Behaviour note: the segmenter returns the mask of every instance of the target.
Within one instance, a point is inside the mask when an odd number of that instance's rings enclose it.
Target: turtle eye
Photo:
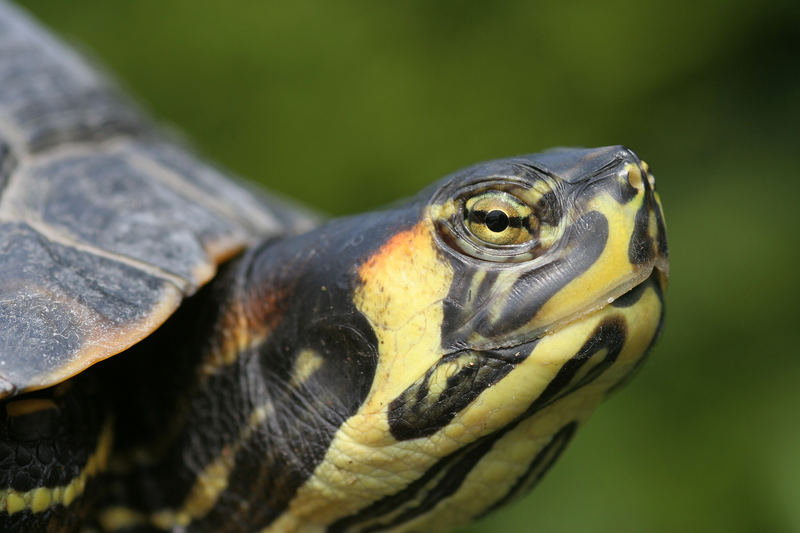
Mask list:
[[[535,237],[531,226],[533,217],[531,208],[511,194],[503,191],[488,191],[468,198],[464,204],[464,222],[470,234],[485,244],[500,246],[520,244],[530,241]]]

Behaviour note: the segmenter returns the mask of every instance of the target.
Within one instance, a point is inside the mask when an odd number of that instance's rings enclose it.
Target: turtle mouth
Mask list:
[[[666,288],[668,273],[658,261],[654,261],[649,267],[643,268],[639,274],[627,282],[617,286],[591,304],[581,310],[554,323],[544,328],[537,329],[524,337],[517,337],[504,342],[500,341],[486,346],[475,346],[468,348],[474,351],[479,352],[487,356],[507,360],[505,355],[497,356],[496,354],[510,351],[530,345],[549,335],[553,335],[566,328],[605,310],[611,306],[623,308],[636,304],[649,286],[655,286],[660,294]]]
[[[660,292],[666,286],[668,278],[668,274],[657,265],[656,265],[643,280],[637,283],[627,290],[615,297],[607,299],[607,303],[596,309],[599,311],[609,306],[622,307],[628,307],[636,303],[645,289],[649,286],[654,285],[659,287]]]
[[[643,288],[649,283],[654,281],[663,287],[666,285],[668,278],[668,266],[656,260],[648,267],[643,269],[641,273],[630,280],[610,290],[606,297],[599,299],[597,304],[588,307],[586,312],[580,313],[580,317],[605,308],[610,305],[618,305],[623,302],[631,299],[633,295],[640,293]]]
[[[537,339],[549,334],[552,334],[568,326],[606,309],[610,306],[621,307],[629,307],[637,302],[646,288],[651,285],[656,285],[661,293],[665,289],[668,279],[668,262],[657,259],[646,268],[642,269],[641,273],[625,283],[619,285],[609,291],[604,297],[600,298],[593,304],[580,311],[553,324],[540,334],[536,335]]]

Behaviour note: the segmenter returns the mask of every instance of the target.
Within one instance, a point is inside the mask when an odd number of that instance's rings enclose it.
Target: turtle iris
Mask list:
[[[471,235],[478,239],[480,243],[499,246],[521,244],[534,239],[531,229],[532,209],[512,194],[502,191],[487,191],[467,199],[464,205],[465,224]]]

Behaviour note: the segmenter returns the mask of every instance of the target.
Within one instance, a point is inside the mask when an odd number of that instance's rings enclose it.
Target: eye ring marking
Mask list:
[[[532,261],[545,253],[561,239],[565,227],[562,202],[565,198],[559,191],[559,184],[545,176],[535,180],[525,180],[504,176],[478,180],[441,189],[431,201],[429,214],[436,228],[435,236],[445,251],[452,252],[477,260],[500,264],[511,264]],[[513,208],[511,213],[520,212],[523,216],[509,216],[509,226],[502,232],[492,232],[485,224],[487,214],[494,210],[489,203],[482,209],[472,209],[478,200],[493,196],[510,202]],[[513,230],[520,233],[519,242],[498,240],[498,236],[506,235]],[[508,215],[508,207],[503,211]],[[480,238],[483,229],[484,238]]]

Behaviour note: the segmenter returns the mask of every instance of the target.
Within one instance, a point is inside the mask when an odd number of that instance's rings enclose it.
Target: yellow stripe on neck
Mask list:
[[[186,527],[194,521],[202,518],[208,514],[217,502],[221,494],[227,489],[231,473],[236,465],[236,455],[242,447],[246,446],[249,440],[258,430],[268,417],[274,415],[275,410],[271,402],[267,402],[251,412],[248,421],[248,425],[241,430],[236,441],[227,447],[197,475],[195,482],[180,508],[176,509],[162,509],[151,514],[148,519],[150,524],[162,529],[167,530]],[[111,532],[114,528],[105,528]]]

